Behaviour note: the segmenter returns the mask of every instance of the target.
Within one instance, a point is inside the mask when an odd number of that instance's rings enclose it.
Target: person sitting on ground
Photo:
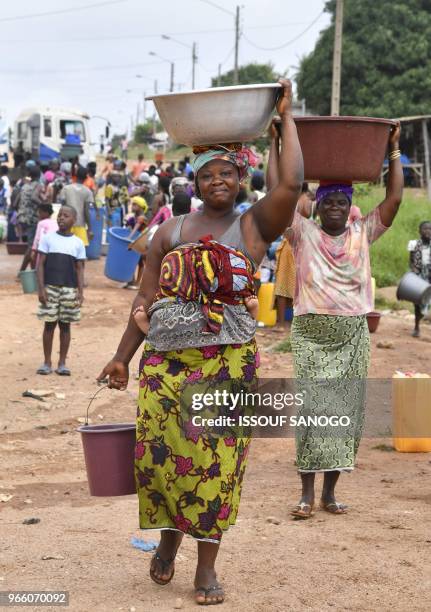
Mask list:
[[[39,260],[37,268],[37,275],[39,290],[39,307],[38,318],[44,322],[43,342],[44,358],[44,363],[36,372],[41,375],[48,375],[52,373],[52,348],[55,329],[58,323],[60,331],[60,355],[56,374],[63,376],[70,376],[70,369],[66,367],[66,360],[71,338],[70,329],[70,323],[80,321],[80,307],[83,301],[83,278],[84,262],[86,258],[85,250],[82,240],[73,234],[72,227],[76,225],[77,217],[76,209],[64,204],[60,209],[57,219],[59,231],[43,235],[38,246]]]
[[[410,253],[410,267],[411,271],[426,281],[431,284],[431,221],[423,221],[419,226],[420,239],[416,240],[411,240],[408,244],[408,250]],[[427,313],[429,309],[429,304],[425,305],[421,305],[415,304],[415,324],[412,336],[416,338],[420,337],[420,321]]]
[[[68,185],[64,187],[58,198],[60,202],[75,209],[77,214],[76,218],[76,222],[71,232],[83,241],[84,246],[88,246],[93,234],[91,229],[90,214],[89,208],[94,202],[93,192],[83,184],[87,177],[87,169],[79,166],[77,172],[77,182]]]

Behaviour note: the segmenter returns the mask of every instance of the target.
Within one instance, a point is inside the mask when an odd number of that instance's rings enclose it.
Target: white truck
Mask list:
[[[8,152],[9,148],[8,135],[8,131],[6,121],[0,116],[0,163],[4,163],[8,161]]]
[[[34,107],[23,110],[17,118],[13,126],[12,144],[15,161],[15,165],[19,165],[23,160],[29,157],[37,161],[42,165],[48,165],[52,159],[59,159],[68,160],[78,155],[85,155],[89,161],[95,161],[95,154],[91,145],[89,122],[90,117],[82,111],[64,108]]]

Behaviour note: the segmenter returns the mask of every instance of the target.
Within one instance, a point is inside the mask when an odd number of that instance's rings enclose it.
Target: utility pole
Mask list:
[[[217,86],[220,87],[221,85],[221,65],[219,62],[218,67],[218,71]]]
[[[174,90],[174,62],[171,62],[170,64],[171,68],[170,73],[170,92],[173,92]]]
[[[234,75],[233,79],[234,85],[238,85],[238,57],[239,49],[240,27],[240,8],[237,4],[236,8],[235,23],[235,52],[234,71]]]
[[[341,70],[342,43],[343,31],[343,16],[344,0],[336,0],[335,34],[334,44],[333,63],[332,88],[331,107],[331,115],[339,115],[340,109]]]
[[[424,162],[425,168],[426,180],[428,199],[431,200],[431,185],[430,162],[429,139],[427,123],[427,119],[424,118],[422,121],[422,130],[424,149]]]
[[[138,101],[137,105],[136,116],[136,125],[140,124],[139,123],[140,111],[140,105]]]
[[[155,107],[154,105],[153,116],[153,136],[155,135],[156,131],[156,116]],[[159,80],[155,79],[154,84],[154,94],[157,95],[158,93],[158,81]]]
[[[196,46],[196,42],[193,42],[192,49],[192,89],[195,89],[195,78],[196,64],[198,57],[197,58]]]
[[[146,97],[146,93],[144,90],[143,95],[143,121],[144,125],[146,121],[146,110],[147,104]]]

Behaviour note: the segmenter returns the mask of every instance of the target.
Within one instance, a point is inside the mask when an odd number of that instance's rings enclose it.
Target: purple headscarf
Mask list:
[[[317,206],[325,198],[332,193],[343,193],[348,198],[350,205],[352,202],[352,198],[354,190],[352,184],[344,184],[340,183],[328,184],[321,182],[319,187],[316,192],[316,198]]]

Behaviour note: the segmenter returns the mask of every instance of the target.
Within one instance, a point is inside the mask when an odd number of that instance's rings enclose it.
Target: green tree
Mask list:
[[[386,117],[426,114],[430,113],[431,83],[431,0],[344,0],[344,11],[340,115],[366,115]],[[316,113],[324,115],[330,113],[333,46],[334,38],[335,0],[329,0],[324,9],[332,15],[332,23],[321,33],[314,50],[301,60],[298,74],[296,78],[299,98],[305,98],[307,106]]]
[[[126,134],[113,134],[111,139],[111,143],[113,151],[114,151],[120,146],[121,140],[126,137]]]
[[[278,80],[279,77],[284,75],[279,75],[274,72],[274,65],[271,63],[261,64],[255,63],[251,63],[244,66],[239,67],[238,74],[238,84],[242,85],[258,83],[271,83]],[[230,70],[220,76],[220,86],[229,86],[234,84],[234,71]],[[213,77],[211,83],[213,88],[214,87],[218,86],[218,77]]]
[[[143,143],[148,142],[149,138],[152,137],[154,132],[158,132],[163,130],[163,126],[161,122],[157,121],[147,120],[144,124],[140,124],[136,125],[133,139],[135,143]]]

